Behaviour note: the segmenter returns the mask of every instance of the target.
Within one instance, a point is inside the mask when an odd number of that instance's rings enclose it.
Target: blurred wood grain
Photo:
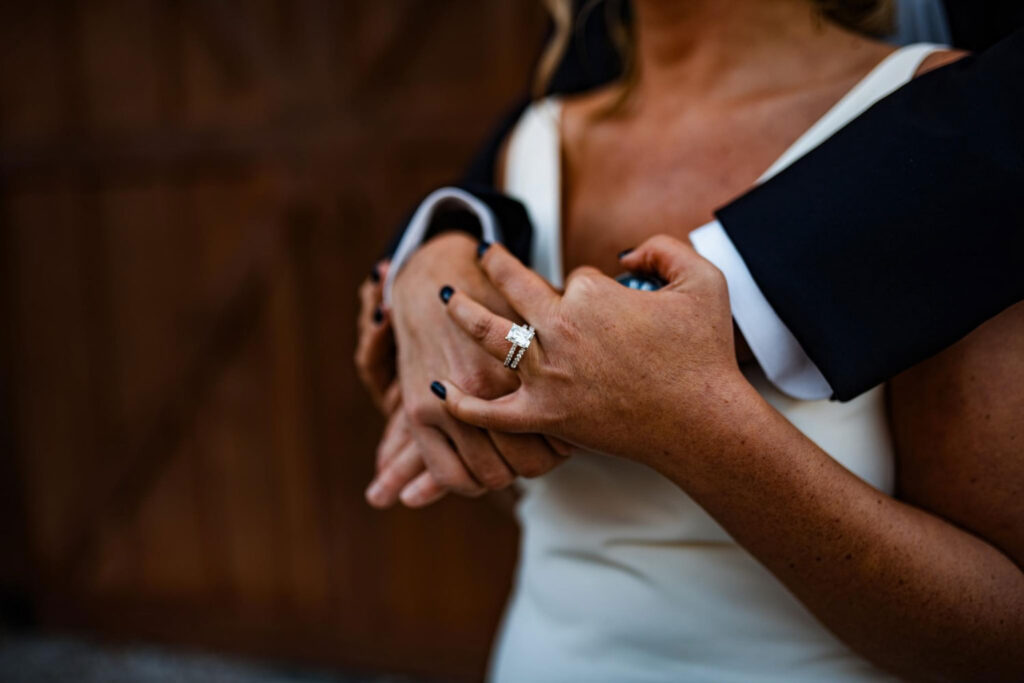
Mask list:
[[[43,628],[81,630],[117,639],[142,638],[328,664],[414,672],[470,681],[480,677],[511,577],[517,532],[507,515],[481,501],[450,500],[425,511],[373,512],[362,501],[381,423],[352,369],[356,288],[399,220],[422,195],[455,175],[497,116],[525,86],[545,28],[539,2],[465,0],[223,0],[47,1],[0,4],[0,247],[3,251],[0,497],[3,501],[0,586],[5,595],[27,595]]]

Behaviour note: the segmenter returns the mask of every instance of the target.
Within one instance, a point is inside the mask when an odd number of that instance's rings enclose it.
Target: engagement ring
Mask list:
[[[529,347],[535,334],[533,326],[528,325],[524,327],[514,323],[504,339],[512,343],[504,362],[504,366],[509,368],[515,370],[526,351]]]

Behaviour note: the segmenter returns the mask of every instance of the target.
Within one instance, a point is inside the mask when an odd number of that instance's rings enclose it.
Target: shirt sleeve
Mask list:
[[[826,399],[833,395],[831,386],[772,307],[753,278],[740,254],[720,223],[715,220],[690,233],[690,240],[697,252],[717,267],[724,274],[728,287],[732,315],[766,376],[781,392],[796,399],[807,400]]]
[[[501,241],[501,234],[495,214],[486,203],[466,190],[455,187],[443,187],[433,192],[423,200],[411,218],[391,258],[391,264],[384,284],[383,301],[389,304],[395,276],[428,236],[434,218],[441,211],[454,209],[468,212],[479,222],[481,239],[490,242]]]
[[[527,210],[518,200],[490,188],[470,185],[444,187],[434,191],[423,200],[413,214],[393,251],[387,279],[384,284],[384,302],[389,304],[394,278],[412,255],[425,241],[446,230],[461,230],[487,242],[500,242],[514,255],[529,266],[533,229]]]

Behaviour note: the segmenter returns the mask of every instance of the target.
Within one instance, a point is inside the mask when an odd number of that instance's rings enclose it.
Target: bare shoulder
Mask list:
[[[890,409],[898,456],[899,498],[944,517],[996,545],[1019,564],[1024,564],[1024,302],[1014,305],[976,329],[958,343],[896,377],[889,384]]]
[[[919,76],[957,61],[969,55],[967,51],[951,49],[937,51],[926,57],[916,72],[915,76]]]

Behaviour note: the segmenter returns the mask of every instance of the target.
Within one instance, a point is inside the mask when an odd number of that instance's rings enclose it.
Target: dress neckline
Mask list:
[[[505,159],[505,191],[525,204],[534,226],[534,236],[531,252],[533,267],[556,287],[561,287],[564,279],[561,240],[562,206],[562,162],[561,117],[563,104],[559,96],[553,95],[534,102],[526,110],[511,135]],[[755,185],[765,182],[826,140],[877,102],[911,80],[927,56],[946,47],[929,43],[919,43],[898,48],[881,60],[820,117],[805,130],[759,177]]]

